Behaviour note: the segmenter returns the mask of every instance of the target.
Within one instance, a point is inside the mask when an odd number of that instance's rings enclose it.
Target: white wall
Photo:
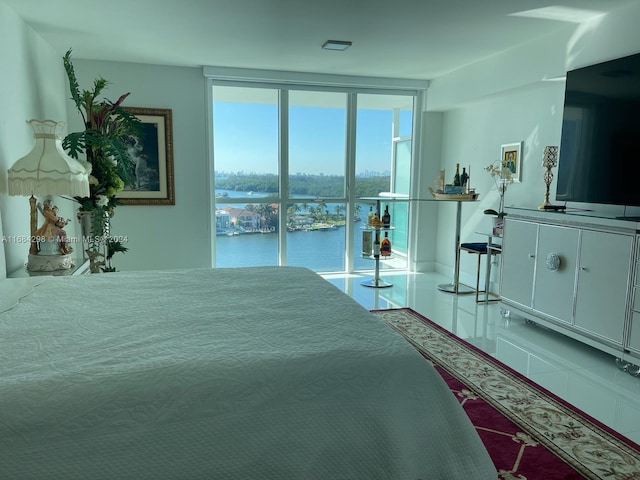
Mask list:
[[[490,177],[482,169],[498,157],[501,144],[524,140],[523,182],[509,187],[506,196],[507,205],[535,207],[542,201],[544,192],[541,162],[544,145],[559,145],[564,87],[562,83],[541,80],[563,75],[566,70],[634,53],[640,52],[640,32],[636,24],[640,14],[640,5],[634,4],[582,26],[569,25],[557,34],[538,40],[433,80],[428,93],[425,137],[431,142],[422,153],[422,192],[443,167],[451,177],[456,163],[471,167],[471,183],[481,194],[479,203],[463,205],[462,241],[481,240],[473,232],[488,229],[490,220],[481,211],[497,207],[497,193]],[[114,235],[128,235],[130,252],[116,259],[116,267],[122,270],[210,266],[209,203],[205,114],[204,78],[200,69],[154,66],[73,59],[81,86],[88,86],[98,74],[112,81],[106,96],[113,98],[126,91],[132,92],[126,105],[173,109],[176,206],[119,206],[113,222]],[[0,80],[0,165],[4,171],[32,146],[32,134],[25,121],[31,118],[63,119],[67,114],[71,132],[81,128],[80,120],[68,98],[61,58],[0,0],[0,64],[5,65]],[[454,204],[442,204],[435,208],[426,208],[420,218],[421,252],[416,261],[419,269],[430,269],[432,265],[446,273],[452,273],[455,208]],[[28,212],[26,198],[6,196],[6,173],[0,176],[0,210],[5,235],[22,235],[28,232]],[[6,265],[10,271],[19,268],[26,260],[27,246],[6,244]],[[463,273],[470,275],[476,268],[471,259],[463,257]],[[67,217],[70,208],[59,203]]]
[[[0,64],[2,68],[0,76],[0,173],[0,214],[4,236],[28,236],[30,231],[29,222],[29,205],[27,197],[9,197],[7,193],[7,170],[17,160],[28,153],[34,144],[33,131],[26,121],[34,118],[66,121],[67,116],[63,63],[48,44],[20,19],[4,2],[0,0]],[[0,253],[0,277],[4,277],[4,270],[10,273],[23,267],[27,260],[29,245],[24,243],[5,242],[4,255]],[[74,203],[55,196],[54,203],[59,207],[61,216],[73,218]],[[70,236],[76,236],[75,222],[65,229]]]
[[[414,202],[410,208],[417,208],[416,236],[419,240],[410,269],[414,271],[434,271],[436,266],[435,247],[437,239],[436,229],[439,206],[436,202]],[[422,129],[424,133],[422,137],[422,148],[419,154],[423,160],[419,167],[419,175],[424,179],[434,179],[439,175],[440,167],[443,114],[436,112],[422,112]],[[428,188],[434,182],[422,180],[415,196],[422,199],[431,198]]]
[[[113,101],[126,92],[131,92],[123,106],[172,109],[174,150],[175,206],[118,206],[112,221],[112,235],[128,236],[128,252],[114,257],[114,265],[119,270],[167,269],[178,268],[211,267],[209,220],[208,164],[205,107],[205,81],[201,68],[170,67],[112,62],[100,62],[72,58],[81,89],[89,88],[96,77],[101,76],[111,82],[103,96]],[[81,118],[70,100],[68,106],[70,127],[75,131],[82,128]]]
[[[564,75],[567,70],[635,53],[640,52],[640,31],[633,19],[640,18],[640,3],[620,9],[616,14],[594,19],[590,24],[577,27],[570,25],[556,34],[517,48],[433,80],[428,93],[427,110],[442,112],[443,119],[440,167],[446,169],[448,178],[452,178],[456,163],[471,167],[471,186],[480,191],[480,202],[472,204],[463,204],[461,241],[486,241],[486,237],[479,236],[474,232],[490,230],[491,219],[482,212],[488,208],[497,209],[499,196],[490,177],[483,168],[499,158],[501,144],[523,141],[523,182],[510,185],[505,196],[505,205],[535,208],[543,201],[545,188],[543,180],[542,153],[545,145],[560,145],[564,94],[564,82],[542,80]],[[454,261],[455,207],[452,203],[439,206],[437,226],[436,270],[452,275]],[[475,270],[475,256],[462,255],[462,279],[469,283]],[[599,210],[603,213],[622,214],[620,207],[581,205]],[[555,181],[550,188],[554,201]],[[424,182],[432,182],[433,178],[424,178]],[[436,160],[425,158],[429,163]]]

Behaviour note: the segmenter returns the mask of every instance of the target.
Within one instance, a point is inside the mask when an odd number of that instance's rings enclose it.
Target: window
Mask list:
[[[261,199],[270,197],[278,199],[278,91],[274,89],[251,89],[239,87],[221,87],[216,89],[216,100],[214,104],[214,156],[216,165],[215,182],[216,209],[215,213],[216,237],[216,266],[225,267],[263,265],[278,265],[278,245],[276,235],[262,235],[264,231],[277,227],[277,216],[274,222],[273,208],[270,203],[255,203]]]
[[[359,92],[352,88],[304,87],[299,85],[211,80],[214,179],[216,243],[215,266],[220,267],[263,265],[289,265],[304,266],[319,272],[338,272],[373,269],[373,261],[362,256],[362,229],[370,204],[358,198],[376,196],[383,192],[408,193],[411,168],[411,141],[414,95],[404,92]],[[407,228],[409,204],[391,204],[394,228],[390,236],[397,254],[393,260],[383,262],[383,268],[407,268]]]
[[[383,192],[409,195],[409,181],[411,169],[411,137],[413,122],[413,108],[414,98],[410,96],[361,94],[358,99],[356,139],[356,191],[367,192],[357,197],[376,196]],[[381,208],[389,207],[393,228],[389,234],[392,245],[393,257],[380,263],[382,269],[407,268],[407,254],[408,202],[383,202]],[[354,230],[354,243],[361,245],[361,230]],[[365,216],[372,204],[360,205],[360,212],[365,211]],[[369,185],[374,178],[378,183],[372,191]],[[365,268],[361,262],[357,262],[358,267]]]

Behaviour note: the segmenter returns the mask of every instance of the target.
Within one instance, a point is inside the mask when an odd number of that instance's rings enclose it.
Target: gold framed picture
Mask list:
[[[128,107],[123,108],[138,117],[142,124],[142,131],[140,137],[132,137],[129,146],[129,153],[135,167],[133,183],[125,185],[124,189],[116,195],[120,205],[175,205],[173,144],[172,129],[172,109]]]

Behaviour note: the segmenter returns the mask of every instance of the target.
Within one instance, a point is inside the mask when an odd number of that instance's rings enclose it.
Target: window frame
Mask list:
[[[289,105],[288,91],[295,90],[338,92],[347,94],[346,117],[347,128],[345,152],[345,197],[323,198],[327,203],[344,203],[346,207],[345,273],[354,273],[354,223],[352,219],[355,213],[356,197],[350,186],[355,185],[356,152],[355,147],[357,104],[357,94],[375,94],[409,96],[413,97],[413,113],[411,163],[411,192],[417,192],[419,184],[417,178],[419,171],[417,158],[420,147],[422,127],[422,113],[425,109],[426,94],[429,84],[426,80],[369,77],[262,70],[208,66],[203,68],[205,79],[205,97],[207,104],[207,119],[208,169],[207,184],[210,195],[208,211],[212,265],[216,267],[216,252],[215,217],[216,205],[214,175],[215,170],[213,128],[213,86],[224,86],[278,89],[279,127],[279,156],[278,161],[279,193],[277,201],[279,208],[279,226],[286,225],[286,205],[295,201],[296,197],[289,197],[288,119]],[[411,259],[417,247],[415,221],[418,215],[417,210],[409,205],[407,270],[411,264]],[[286,228],[278,228],[278,265],[286,265]]]

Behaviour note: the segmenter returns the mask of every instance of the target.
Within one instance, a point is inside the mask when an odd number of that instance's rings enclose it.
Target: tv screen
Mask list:
[[[567,74],[562,130],[557,177],[556,200],[600,204],[612,204],[630,206],[640,206],[640,96],[640,53],[610,61],[570,71]]]

